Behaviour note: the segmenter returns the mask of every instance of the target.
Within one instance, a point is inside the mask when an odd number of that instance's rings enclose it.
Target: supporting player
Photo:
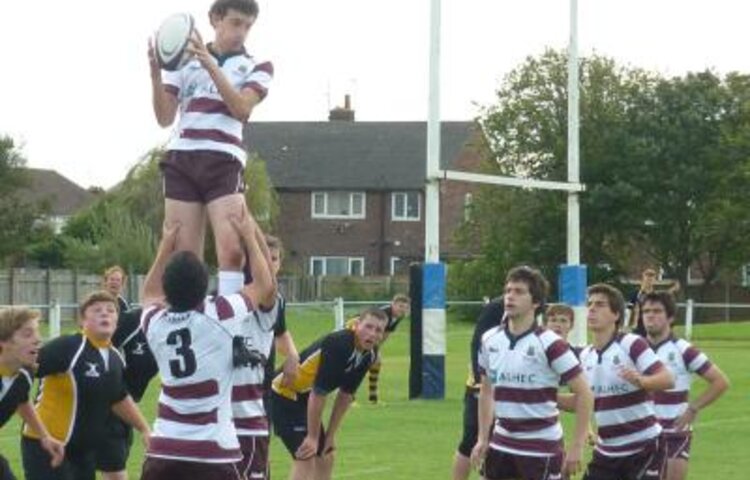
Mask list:
[[[258,103],[266,96],[273,73],[273,65],[268,62],[258,62],[245,51],[244,44],[250,29],[256,21],[259,11],[256,0],[215,0],[208,14],[215,34],[213,42],[205,45],[197,34],[188,48],[195,58],[179,71],[162,73],[155,57],[153,46],[149,44],[149,53],[154,115],[161,127],[173,125],[179,107],[180,118],[161,165],[164,181],[165,203],[165,221],[170,224],[179,223],[181,227],[176,250],[190,250],[202,259],[206,218],[210,221],[216,242],[217,258],[219,266],[219,294],[235,293],[243,287],[242,271],[243,253],[229,218],[242,216],[245,208],[243,174],[246,157],[242,141],[243,127]]]
[[[103,277],[103,288],[113,296],[117,300],[119,312],[124,312],[130,309],[130,305],[129,304],[122,294],[127,278],[124,269],[118,265],[113,265],[105,270]]]
[[[49,455],[45,460],[52,467],[59,466],[64,456],[64,446],[53,438],[40,420],[29,399],[29,391],[32,385],[33,371],[36,367],[38,354],[41,344],[38,324],[40,315],[38,311],[22,307],[14,307],[0,310],[0,428],[5,425],[14,413],[18,413],[25,423],[39,435],[41,448]],[[6,459],[0,454],[0,480],[15,480]]]
[[[584,348],[580,355],[582,365],[593,390],[595,398],[595,418],[597,425],[597,439],[593,457],[586,470],[584,480],[630,479],[635,480],[659,480],[663,472],[664,462],[664,452],[659,440],[661,429],[656,419],[650,393],[671,388],[675,385],[673,377],[641,336],[619,333],[619,329],[624,317],[625,301],[619,290],[606,284],[595,284],[588,289],[588,306],[587,319],[589,329],[593,335],[593,344]]]
[[[455,454],[453,468],[453,480],[467,480],[471,472],[471,465],[470,458],[472,449],[477,442],[478,426],[478,401],[481,383],[481,379],[478,364],[478,355],[481,345],[481,339],[485,332],[502,324],[504,320],[504,313],[502,297],[489,301],[481,310],[476,323],[470,346],[470,368],[464,396],[463,423],[463,434]]]
[[[369,368],[376,359],[376,348],[382,339],[388,319],[380,309],[372,308],[361,313],[352,328],[336,331],[315,342],[301,353],[300,370],[296,380],[290,385],[281,385],[282,375],[277,375],[273,382],[272,419],[275,433],[280,437],[293,459],[290,480],[331,480],[334,461],[335,436],[360,384]],[[328,395],[338,388],[338,393],[334,402],[327,427],[322,426],[322,417]]]
[[[706,355],[686,341],[673,336],[671,328],[675,316],[676,308],[672,294],[665,292],[652,292],[645,295],[641,302],[644,323],[650,344],[662,362],[675,375],[675,385],[673,389],[654,393],[653,398],[657,418],[662,427],[662,439],[666,451],[667,463],[666,480],[684,480],[687,476],[688,463],[692,436],[692,424],[700,411],[721,397],[729,386],[728,379],[718,366],[712,363]],[[692,401],[688,402],[692,374],[697,374],[708,383],[708,387]]]
[[[238,293],[226,296],[206,297],[208,285],[208,272],[205,265],[193,252],[181,251],[173,254],[179,227],[167,224],[154,262],[144,284],[141,302],[144,307],[141,325],[158,366],[162,384],[152,440],[147,451],[142,476],[142,480],[168,480],[182,478],[194,480],[222,478],[241,479],[236,464],[242,458],[232,415],[231,393],[234,370],[258,363],[261,359],[248,350],[242,336],[242,324],[259,306],[273,303],[276,294],[275,287],[258,241],[257,225],[248,212],[238,220],[231,216],[232,225],[240,234],[248,250],[253,281],[252,287],[246,286]]]
[[[471,453],[472,463],[477,467],[483,462],[484,478],[490,480],[516,479],[533,480],[554,480],[566,475],[575,475],[580,468],[593,401],[591,392],[577,359],[566,342],[550,331],[536,326],[535,316],[543,307],[547,291],[547,283],[541,273],[528,267],[517,267],[507,274],[504,295],[504,307],[508,322],[504,327],[496,326],[484,334],[478,361],[482,380],[479,402],[479,429],[477,442]],[[557,393],[560,383],[567,383],[574,394],[576,425],[573,441],[566,453],[563,449],[563,433],[557,406]],[[490,441],[489,432],[494,418],[494,430]]]
[[[126,389],[123,374],[125,366],[121,355],[110,343],[116,326],[117,316],[117,300],[104,290],[89,294],[79,307],[81,333],[61,336],[49,342],[40,350],[37,376],[42,379],[35,405],[35,409],[45,427],[55,439],[65,444],[65,458],[58,468],[50,467],[47,453],[43,450],[38,433],[28,425],[23,429],[22,448],[23,466],[27,480],[95,480],[96,448],[106,435],[106,419],[111,411],[141,432],[144,443],[148,443],[149,427]]]

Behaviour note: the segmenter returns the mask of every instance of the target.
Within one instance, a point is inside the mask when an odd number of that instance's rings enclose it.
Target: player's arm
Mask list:
[[[340,389],[336,397],[330,416],[329,422],[327,427],[325,445],[323,451],[323,455],[329,454],[335,450],[335,435],[339,428],[346,412],[347,412],[354,400],[353,394]]]
[[[304,460],[312,457],[317,454],[323,411],[325,407],[327,396],[326,394],[320,393],[313,389],[308,398],[307,407],[307,435],[300,446],[295,453],[295,457],[300,460]]]
[[[653,373],[647,374],[641,373],[637,370],[628,368],[620,371],[620,376],[624,379],[637,387],[647,391],[661,391],[670,389],[674,387],[674,376],[663,364],[659,363],[654,369]]]
[[[174,122],[179,103],[176,95],[172,92],[168,91],[162,79],[162,72],[157,60],[152,39],[149,39],[148,46],[148,53],[150,69],[150,74],[152,86],[152,103],[154,114],[158,124],[162,127],[166,127],[170,125]]]
[[[245,209],[241,219],[230,217],[233,226],[239,235],[248,253],[248,260],[253,281],[243,287],[242,293],[250,299],[254,305],[267,308],[273,307],[277,296],[276,283],[271,273],[268,260],[269,256],[265,253],[261,244],[267,249],[267,245],[260,229],[251,214]]]
[[[274,339],[277,351],[286,358],[285,359],[282,368],[282,378],[281,380],[282,386],[291,386],[294,382],[298,374],[300,357],[290,332],[286,331]]]
[[[712,366],[700,376],[708,383],[708,387],[694,400],[689,404],[687,409],[683,415],[677,419],[675,426],[676,429],[680,430],[686,427],[694,421],[699,411],[711,404],[724,394],[729,387],[729,381],[727,377],[721,369],[715,365]]]
[[[130,395],[126,395],[123,399],[113,404],[111,408],[116,415],[126,423],[140,432],[145,446],[148,447],[151,433],[149,426],[138,407]]]
[[[250,116],[253,109],[261,100],[260,95],[254,90],[250,88],[244,88],[240,91],[236,90],[221,70],[217,63],[211,57],[211,55],[198,32],[194,30],[194,35],[190,40],[190,44],[188,50],[193,53],[212,78],[213,82],[227,107],[234,118],[242,122],[246,122]]]
[[[568,385],[573,394],[574,400],[574,411],[576,418],[574,435],[572,444],[566,451],[564,470],[569,475],[575,475],[580,470],[584,446],[586,444],[589,433],[589,420],[593,412],[594,398],[592,393],[583,373],[580,373],[568,381]]]
[[[28,399],[17,407],[16,413],[21,417],[31,430],[36,432],[39,436],[41,447],[50,454],[52,467],[56,467],[60,465],[64,458],[64,445],[60,442],[52,437],[38,416],[30,401]]]
[[[478,434],[477,441],[471,453],[471,462],[477,468],[480,466],[486,454],[489,443],[490,430],[492,426],[494,418],[493,389],[486,375],[482,374],[481,379],[480,390],[478,402]]]
[[[174,223],[168,226],[165,222],[163,230],[162,238],[157,251],[156,257],[144,281],[140,298],[141,305],[145,307],[149,305],[163,303],[164,301],[164,293],[162,287],[162,279],[165,267],[171,255],[174,251],[178,232],[180,227],[180,223]]]

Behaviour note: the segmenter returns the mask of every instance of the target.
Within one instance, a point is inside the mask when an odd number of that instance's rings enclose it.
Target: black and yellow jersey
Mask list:
[[[318,394],[324,395],[338,389],[347,393],[354,394],[369,368],[375,361],[377,357],[376,351],[370,350],[361,350],[356,347],[356,339],[354,331],[348,328],[328,334],[317,341],[300,353],[300,365],[297,378],[291,387],[285,387],[281,385],[282,374],[278,372],[272,383],[272,389],[278,394],[291,400],[306,400],[310,391],[314,391]]]
[[[144,333],[140,325],[140,320],[143,309],[138,308],[119,313],[117,328],[112,338],[112,343],[120,352],[124,356],[127,367],[124,374],[125,383],[128,391],[137,403],[141,400],[149,383],[158,373],[158,365],[149,347]]]
[[[31,374],[26,370],[22,368],[14,372],[5,371],[0,366],[0,428],[13,416],[19,405],[28,401],[30,388],[33,382]]]
[[[104,426],[112,405],[124,399],[128,395],[124,381],[124,361],[119,352],[109,344],[101,344],[79,333],[60,337],[49,342],[40,350],[37,375],[41,380],[35,403],[35,410],[51,435],[72,449],[89,447],[99,441],[105,433]],[[22,435],[36,439],[36,433],[25,427]]]

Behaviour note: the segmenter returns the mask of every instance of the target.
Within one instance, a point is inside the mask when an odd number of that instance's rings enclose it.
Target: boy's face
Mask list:
[[[86,308],[81,324],[84,329],[96,338],[102,340],[111,338],[117,326],[117,308],[114,303],[107,301],[100,301],[93,303]]]
[[[15,332],[8,341],[0,341],[0,347],[4,356],[19,362],[23,367],[33,368],[37,363],[38,352],[41,346],[41,338],[39,332],[38,319],[31,319]]]
[[[530,314],[533,315],[534,310],[538,307],[533,301],[528,285],[524,282],[519,282],[511,281],[506,284],[504,291],[504,305],[505,311],[510,318],[522,318]]]
[[[561,313],[553,313],[547,317],[547,327],[563,339],[567,339],[569,333],[572,328],[573,323],[571,318],[567,314]]]
[[[244,45],[249,31],[256,19],[233,9],[229,9],[224,17],[220,18],[216,16],[212,17],[211,23],[215,30],[215,41],[223,51],[239,51]]]
[[[371,350],[381,342],[384,334],[386,322],[370,316],[366,316],[358,320],[354,330],[357,340],[357,344],[362,348],[366,350]]]
[[[644,327],[649,335],[657,337],[662,335],[670,326],[671,320],[667,315],[666,310],[660,302],[654,302],[646,301],[642,308]]]
[[[108,275],[105,279],[105,288],[111,295],[117,296],[121,293],[123,285],[123,275],[119,271],[115,271]]]
[[[595,293],[588,296],[587,309],[587,317],[588,327],[593,331],[605,331],[615,325],[620,315],[612,311],[607,295],[599,293]]]
[[[401,301],[397,301],[392,303],[392,310],[394,318],[402,318],[410,313],[410,304],[407,302]]]

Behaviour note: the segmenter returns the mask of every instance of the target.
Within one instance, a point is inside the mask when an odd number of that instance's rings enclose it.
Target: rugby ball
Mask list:
[[[193,33],[194,27],[194,19],[190,14],[184,13],[176,13],[166,18],[161,24],[156,33],[154,45],[157,60],[162,69],[170,71],[174,71],[178,70],[188,63],[192,57],[186,48]]]

